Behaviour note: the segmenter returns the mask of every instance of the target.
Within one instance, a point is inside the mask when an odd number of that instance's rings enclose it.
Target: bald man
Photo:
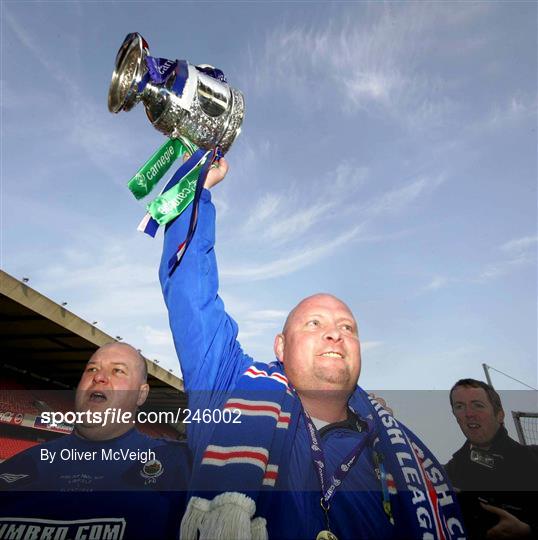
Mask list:
[[[129,344],[121,343],[113,343],[102,346],[94,353],[88,362],[78,384],[75,399],[75,411],[104,412],[107,408],[119,410],[130,413],[134,418],[139,407],[143,405],[147,398],[149,391],[146,362],[137,350]],[[105,425],[97,423],[77,423],[74,428],[80,437],[90,440],[109,440],[120,436],[133,429],[133,423],[117,421]]]
[[[77,422],[72,433],[26,450],[0,465],[0,489],[2,497],[0,508],[0,538],[33,538],[152,539],[176,537],[185,502],[185,491],[190,473],[190,459],[185,443],[153,438],[139,432],[132,421],[113,421],[91,422],[86,415],[81,422]],[[128,344],[112,343],[99,348],[87,362],[76,391],[74,411],[97,414],[112,408],[130,414],[135,421],[137,409],[145,402],[149,392],[146,363],[138,351]]]
[[[459,538],[464,536],[459,510],[441,467],[417,438],[357,386],[361,365],[359,333],[356,320],[346,303],[330,294],[316,294],[303,300],[292,310],[274,342],[275,363],[257,363],[243,352],[237,340],[238,326],[226,312],[218,291],[218,275],[214,250],[215,234],[215,211],[209,190],[204,189],[198,206],[196,231],[179,266],[173,271],[176,251],[187,235],[191,209],[166,228],[160,278],[191,411],[209,411],[212,421],[188,423],[187,433],[194,460],[190,498],[181,529],[182,539],[231,538],[326,539]],[[204,187],[209,188],[223,179],[228,167],[223,159],[209,174]]]

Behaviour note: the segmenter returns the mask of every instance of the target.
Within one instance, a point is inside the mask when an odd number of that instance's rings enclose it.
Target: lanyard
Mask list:
[[[375,433],[371,422],[367,420],[367,432],[358,444],[353,447],[333,473],[329,479],[323,450],[319,440],[318,433],[308,413],[304,410],[303,416],[311,442],[310,446],[312,459],[320,484],[322,494],[321,499],[321,505],[326,513],[330,507],[330,502],[337,488],[343,481],[365,448],[372,439]]]

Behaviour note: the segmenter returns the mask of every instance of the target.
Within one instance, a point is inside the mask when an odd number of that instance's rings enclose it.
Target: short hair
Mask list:
[[[501,399],[499,395],[493,387],[486,383],[482,381],[470,378],[464,378],[466,379],[461,379],[456,382],[451,389],[449,395],[451,407],[453,407],[453,393],[456,388],[460,386],[467,387],[476,388],[480,388],[484,389],[489,401],[493,407],[494,415],[503,410]]]

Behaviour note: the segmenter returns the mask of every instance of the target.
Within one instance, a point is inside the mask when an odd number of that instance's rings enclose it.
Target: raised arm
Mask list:
[[[170,324],[187,392],[225,392],[233,386],[237,377],[252,361],[248,356],[244,355],[237,340],[238,327],[236,323],[226,312],[222,301],[218,294],[218,270],[214,251],[215,235],[215,211],[209,190],[204,189],[200,200],[197,227],[191,242],[180,264],[171,277],[168,277],[168,262],[186,236],[192,207],[188,209],[166,229],[163,252],[159,274],[164,297],[168,309]],[[205,187],[211,187],[224,178],[228,168],[224,159],[220,165],[209,173]]]

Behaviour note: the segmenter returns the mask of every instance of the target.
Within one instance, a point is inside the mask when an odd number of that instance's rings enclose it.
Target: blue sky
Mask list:
[[[153,240],[135,231],[145,208],[128,193],[125,183],[165,139],[148,123],[142,107],[114,116],[107,111],[107,92],[117,50],[127,32],[138,31],[146,38],[154,55],[216,65],[245,96],[247,111],[242,133],[229,153],[230,175],[213,193],[218,212],[218,254],[221,271],[221,293],[232,316],[239,322],[243,347],[258,360],[272,361],[272,342],[290,308],[304,296],[323,290],[344,298],[358,318],[363,346],[362,386],[370,389],[448,389],[458,377],[482,377],[483,361],[537,387],[537,312],[536,308],[537,208],[537,5],[533,2],[308,3],[2,2],[1,82],[2,142],[2,268],[16,277],[29,276],[31,285],[113,335],[119,335],[179,374],[156,276],[162,237]],[[498,388],[522,389],[502,375],[491,374]]]

